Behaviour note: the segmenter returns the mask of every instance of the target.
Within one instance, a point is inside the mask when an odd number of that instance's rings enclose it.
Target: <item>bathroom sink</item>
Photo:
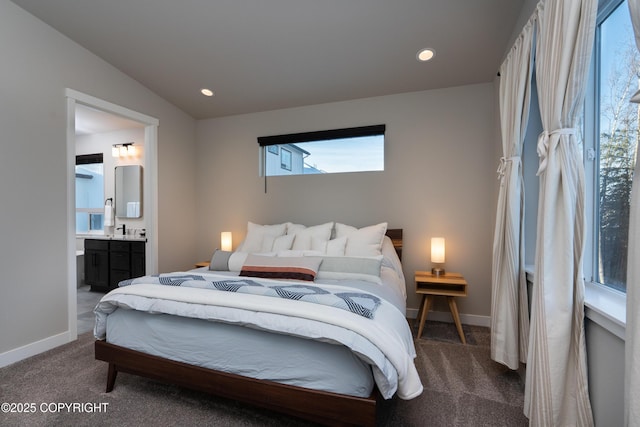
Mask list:
[[[134,240],[139,238],[133,235],[113,235],[112,234],[111,239],[116,240]]]
[[[131,234],[124,235],[120,234],[113,234],[108,237],[109,239],[114,240],[128,240],[143,241],[147,239],[144,237],[138,236]]]

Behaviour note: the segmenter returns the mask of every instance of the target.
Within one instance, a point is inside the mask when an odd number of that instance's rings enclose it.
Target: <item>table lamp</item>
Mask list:
[[[221,235],[221,250],[224,251],[232,251],[232,232],[222,232]]]
[[[445,274],[445,271],[442,265],[445,261],[445,239],[441,237],[432,237],[431,240],[431,261],[433,264],[437,264],[440,266],[433,267],[431,271],[434,276],[441,276]]]

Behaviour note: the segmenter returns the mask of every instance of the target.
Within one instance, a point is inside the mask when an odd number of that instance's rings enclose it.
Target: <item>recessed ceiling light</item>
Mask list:
[[[421,49],[417,54],[416,56],[419,61],[424,62],[431,60],[435,55],[435,50],[431,48],[424,48],[426,49]]]
[[[204,89],[201,89],[201,93],[206,96],[210,97],[214,95],[214,92],[211,90],[206,88],[202,88]]]

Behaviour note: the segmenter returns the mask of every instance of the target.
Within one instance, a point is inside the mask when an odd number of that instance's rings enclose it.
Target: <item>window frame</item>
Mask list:
[[[78,214],[85,214],[87,218],[87,231],[78,232],[76,221],[76,233],[81,235],[102,234],[104,233],[104,226],[100,229],[92,229],[91,227],[93,216],[102,214],[103,218],[102,220],[104,225],[104,207],[92,208],[78,208],[76,204],[75,209],[76,216]],[[76,161],[75,166],[90,164],[103,164],[103,174],[104,172],[104,153],[97,153],[91,154],[76,155]],[[103,184],[103,196],[104,194],[104,182]],[[76,172],[76,179],[78,178],[78,174]]]
[[[259,175],[266,178],[270,176],[282,176],[275,174],[269,175],[267,168],[267,157],[271,154],[277,154],[277,150],[272,150],[273,145],[279,147],[280,155],[280,168],[291,172],[294,167],[290,164],[288,169],[283,162],[282,152],[288,149],[283,147],[287,145],[297,148],[308,155],[309,153],[297,145],[310,142],[331,141],[344,139],[359,138],[374,136],[385,136],[386,124],[375,125],[307,132],[258,137],[257,141],[260,147],[260,166]],[[283,175],[290,176],[307,175],[304,173],[292,173]],[[352,171],[345,171],[344,173],[353,172],[360,172],[365,170],[356,170]],[[382,170],[384,170],[384,148],[383,151],[383,163]],[[291,154],[293,158],[293,152],[288,150]],[[329,172],[332,173],[342,173],[344,172]],[[380,170],[370,170],[370,172]]]
[[[583,273],[585,277],[585,316],[621,339],[625,340],[626,318],[626,293],[601,283],[597,279],[598,253],[599,212],[598,205],[599,171],[599,142],[600,90],[598,82],[600,81],[600,25],[617,7],[621,6],[624,0],[600,0],[596,22],[596,30],[594,40],[594,49],[591,61],[584,106],[583,139],[583,160],[585,176],[585,210],[587,225],[583,263]]]
[[[600,62],[601,58],[600,43],[601,39],[600,26],[618,7],[623,7],[624,0],[601,0],[599,5],[594,42],[594,49],[590,66],[590,70],[584,108],[583,153],[585,176],[585,209],[587,216],[587,235],[585,241],[585,252],[583,269],[586,281],[624,296],[627,294],[599,281],[597,269],[599,264],[598,257],[598,237],[600,222],[598,199],[599,191],[599,165],[600,153],[599,138],[601,130],[599,126],[600,108]]]
[[[288,149],[281,147],[280,150],[280,165],[281,169],[286,169],[284,170],[291,171],[292,169],[292,152]]]

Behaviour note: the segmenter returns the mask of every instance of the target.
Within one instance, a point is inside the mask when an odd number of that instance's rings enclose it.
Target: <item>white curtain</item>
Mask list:
[[[585,227],[584,196],[584,169],[575,127],[582,108],[590,59],[593,47],[597,6],[597,0],[554,0],[539,4],[539,28],[536,51],[536,74],[543,131],[538,141],[540,187],[529,349],[527,363],[524,410],[532,426],[592,426],[593,418],[588,393],[585,340],[584,335],[584,284],[582,268]]]
[[[533,63],[533,44],[537,12],[526,25],[500,68],[500,117],[503,153],[498,171],[501,182],[497,208],[493,247],[491,324],[491,359],[517,370],[520,362],[526,362],[529,328],[527,288],[524,267],[524,235],[523,230],[524,220],[523,213],[524,193],[521,156],[523,143],[529,116],[530,98]]]
[[[638,336],[640,332],[640,205],[640,165],[636,159],[632,189],[629,228],[629,241],[627,265],[627,285],[625,360],[625,426],[640,426],[640,340]],[[637,46],[640,50],[640,0],[629,0],[629,9],[633,24]]]

